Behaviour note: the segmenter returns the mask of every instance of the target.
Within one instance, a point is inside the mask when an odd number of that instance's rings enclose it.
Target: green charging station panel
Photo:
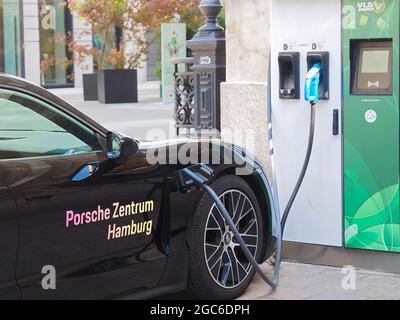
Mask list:
[[[343,83],[344,183],[344,215],[345,245],[349,248],[365,249],[392,252],[400,252],[399,174],[399,21],[400,9],[399,0],[378,0],[374,1],[344,0],[342,9],[343,49]]]

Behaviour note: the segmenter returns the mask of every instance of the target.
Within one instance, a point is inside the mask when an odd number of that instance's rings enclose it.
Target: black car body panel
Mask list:
[[[259,165],[250,163],[242,149],[215,140],[207,141],[185,139],[151,143],[140,143],[138,152],[121,165],[111,167],[82,181],[77,182],[72,179],[85,165],[92,163],[107,163],[107,151],[65,156],[52,156],[22,159],[0,160],[0,297],[35,299],[89,299],[126,296],[142,298],[185,288],[187,273],[187,230],[202,193],[198,190],[186,195],[179,192],[174,179],[178,170],[189,165],[178,160],[178,155],[183,153],[194,162],[217,163],[212,166],[218,176],[233,174],[241,166],[248,165],[251,173],[243,177],[254,190],[264,214],[265,241],[264,246],[264,260],[271,255],[272,246],[271,224],[270,189],[260,175]],[[62,100],[40,87],[15,77],[0,75],[0,87],[25,93],[47,102],[91,128],[105,140],[107,130]],[[43,266],[54,266],[57,274],[57,290],[43,290],[42,283],[45,272]],[[225,156],[235,154],[240,157],[239,162],[228,163]],[[153,161],[164,153],[167,159],[165,163]],[[105,219],[104,213],[108,208],[111,218]]]
[[[11,299],[19,299],[21,295],[15,276],[15,269],[17,257],[18,245],[18,239],[17,210],[16,205],[11,193],[5,185],[1,170],[0,173],[0,202],[1,206],[0,213],[0,264],[1,268],[0,277],[0,297]]]

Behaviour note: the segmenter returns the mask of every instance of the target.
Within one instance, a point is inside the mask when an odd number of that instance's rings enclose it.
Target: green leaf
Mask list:
[[[391,186],[386,188],[378,192],[373,195],[359,208],[354,216],[355,219],[358,219],[370,217],[380,213],[382,211],[389,206],[398,193],[399,189],[398,184]]]

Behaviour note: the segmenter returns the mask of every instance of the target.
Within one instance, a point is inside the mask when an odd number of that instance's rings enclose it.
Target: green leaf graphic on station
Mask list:
[[[399,185],[393,185],[371,196],[357,211],[354,216],[346,220],[346,229],[345,233],[346,243],[349,247],[366,249],[387,251],[400,252],[400,238],[399,197]]]

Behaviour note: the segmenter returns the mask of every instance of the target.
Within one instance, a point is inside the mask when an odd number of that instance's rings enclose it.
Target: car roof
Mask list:
[[[0,73],[0,88],[9,89],[18,91],[35,96],[35,97],[50,103],[61,109],[71,115],[86,123],[101,134],[105,136],[108,130],[78,110],[67,102],[44,88],[37,85],[22,78],[7,74]]]

